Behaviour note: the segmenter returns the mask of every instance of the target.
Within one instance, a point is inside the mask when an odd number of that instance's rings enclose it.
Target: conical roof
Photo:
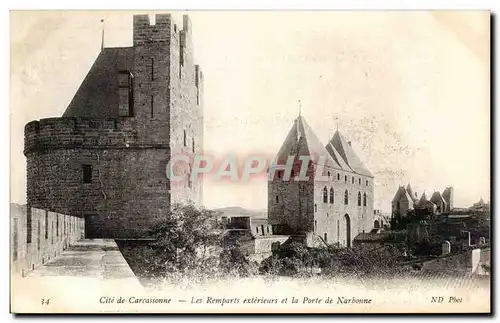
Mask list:
[[[398,201],[401,197],[401,196],[405,194],[405,190],[403,186],[399,186],[399,187],[392,201],[393,202],[394,202]]]
[[[431,195],[430,201],[436,204],[439,202],[446,204],[446,202],[443,198],[440,192],[436,191],[435,191],[432,196]]]
[[[409,182],[406,188],[406,190],[413,201],[416,202],[417,200],[416,196],[412,188],[410,183]]]
[[[420,199],[419,200],[418,205],[424,205],[424,203],[428,201],[426,196],[425,191],[424,191]]]

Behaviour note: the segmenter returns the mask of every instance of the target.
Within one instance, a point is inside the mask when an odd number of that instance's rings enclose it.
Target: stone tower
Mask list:
[[[146,231],[167,212],[174,202],[202,204],[202,182],[189,180],[189,166],[183,175],[185,180],[173,183],[166,177],[166,167],[170,159],[177,154],[191,155],[203,153],[203,76],[200,68],[194,62],[190,19],[184,15],[182,26],[177,26],[169,14],[156,15],[155,24],[151,23],[148,15],[135,15],[133,27],[133,47],[103,48],[62,117],[32,121],[25,126],[25,155],[27,159],[27,202],[29,207],[41,208],[56,212],[84,217],[87,237],[116,238],[141,238],[146,236]]]
[[[367,232],[373,228],[374,222],[374,177],[355,154],[349,142],[337,131],[326,146],[321,143],[303,117],[299,116],[290,130],[275,160],[276,165],[270,171],[268,187],[268,216],[274,232],[278,234],[295,234],[303,236],[308,246],[317,246],[336,243],[349,247],[358,233]],[[295,178],[301,171],[302,166],[308,180],[299,180]],[[302,165],[304,160],[311,160],[306,164]]]

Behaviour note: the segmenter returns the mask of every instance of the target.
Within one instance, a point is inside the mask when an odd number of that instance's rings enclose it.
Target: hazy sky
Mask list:
[[[188,12],[192,22],[196,63],[201,65],[205,78],[205,151],[219,156],[230,153],[275,155],[298,113],[298,99],[302,102],[302,114],[325,144],[335,130],[335,116],[339,121],[339,129],[375,176],[375,207],[387,212],[398,185],[410,182],[419,195],[425,190],[429,194],[450,185],[455,187],[455,206],[468,206],[480,198],[489,199],[490,183],[489,13],[479,12],[297,12],[223,12]],[[11,18],[11,200],[25,204],[26,166],[23,151],[23,127],[31,120],[62,115],[100,50],[100,19],[105,18],[105,43],[107,47],[132,46],[132,12],[12,12]],[[238,206],[257,209],[267,207],[267,184],[264,178],[250,182],[236,183],[205,181],[204,200],[207,207]],[[181,23],[181,12],[175,12],[174,17]]]

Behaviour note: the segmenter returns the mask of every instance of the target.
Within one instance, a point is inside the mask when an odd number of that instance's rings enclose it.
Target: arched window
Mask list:
[[[328,240],[327,233],[324,233],[324,239],[325,243],[328,243]]]
[[[314,204],[314,211],[317,212],[317,204]]]
[[[358,192],[358,206],[361,206],[361,194],[362,193]]]
[[[314,230],[316,233],[317,229],[317,220],[315,220],[314,223]]]
[[[186,148],[187,145],[187,139],[186,130],[184,130],[183,135],[183,143]]]
[[[328,179],[330,179],[331,173],[328,171],[327,173]]]
[[[366,180],[366,186],[368,186],[368,180]]]
[[[279,198],[277,194],[275,198],[277,204],[279,202]]]
[[[337,180],[340,180],[340,173],[337,173]]]
[[[348,205],[348,192],[349,191],[345,190],[344,199],[344,204],[347,205]]]
[[[194,155],[195,151],[195,141],[193,136],[192,141],[192,152]]]
[[[355,179],[353,175],[352,180],[352,184],[354,184]]]
[[[347,175],[345,175],[345,182],[347,182]]]
[[[359,181],[359,185],[361,185],[361,179],[360,177],[358,183]]]
[[[333,188],[330,188],[329,202],[332,204],[334,203],[334,192]]]
[[[327,197],[328,192],[326,187],[324,187],[323,192],[323,202],[326,203],[328,202]]]
[[[366,193],[364,193],[363,196],[363,206],[366,206],[367,204],[367,200]]]

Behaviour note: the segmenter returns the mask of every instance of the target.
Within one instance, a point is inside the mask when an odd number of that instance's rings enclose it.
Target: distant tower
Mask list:
[[[446,209],[448,213],[449,212],[452,210],[453,210],[453,202],[454,198],[453,193],[453,187],[449,186],[451,187],[448,187],[444,190],[442,195],[447,205]]]

